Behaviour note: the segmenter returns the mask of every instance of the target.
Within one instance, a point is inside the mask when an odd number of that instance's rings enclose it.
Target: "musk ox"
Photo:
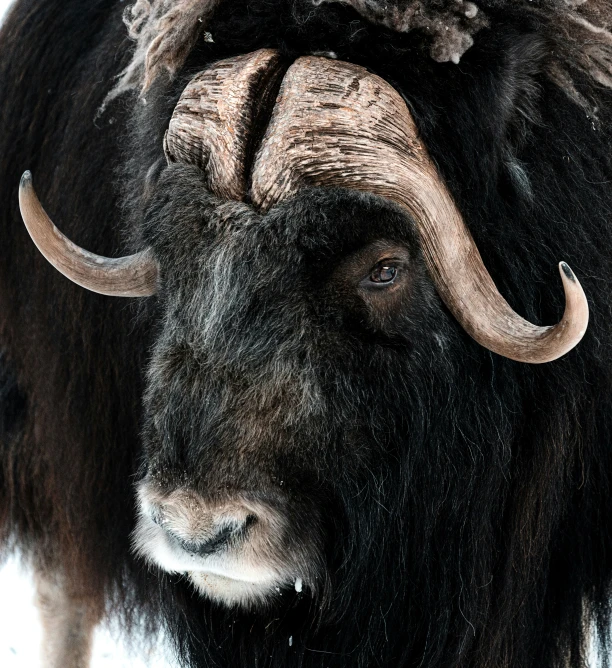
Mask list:
[[[119,0],[18,0],[0,32],[1,241],[0,246],[0,533],[3,555],[17,549],[36,573],[46,666],[86,666],[93,627],[106,618],[121,619],[127,633],[144,623],[149,638],[164,629],[182,665],[204,667],[577,668],[585,665],[588,640],[596,629],[604,667],[608,665],[612,547],[612,186],[612,10],[607,0],[139,0],[128,8]]]

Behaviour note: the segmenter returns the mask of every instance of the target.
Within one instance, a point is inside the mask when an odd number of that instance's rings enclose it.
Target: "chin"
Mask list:
[[[201,595],[226,607],[239,608],[250,610],[269,607],[280,600],[283,595],[290,596],[293,590],[293,584],[284,579],[272,576],[268,579],[255,582],[203,571],[193,571],[187,573],[190,580]]]
[[[166,498],[164,505],[158,504],[154,507],[146,499],[142,498],[139,521],[132,537],[134,550],[149,563],[173,574],[184,574],[202,596],[227,607],[250,610],[272,607],[286,599],[301,595],[302,591],[313,594],[313,583],[318,579],[313,565],[318,562],[305,552],[293,550],[283,539],[284,522],[265,509],[251,504],[246,510],[234,503],[213,513],[191,494],[187,504],[184,494],[178,496],[173,506]],[[252,517],[256,511],[258,520],[247,522],[245,518]]]

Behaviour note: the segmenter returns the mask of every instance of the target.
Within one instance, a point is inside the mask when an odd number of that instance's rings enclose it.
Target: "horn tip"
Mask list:
[[[23,174],[20,181],[20,189],[22,189],[33,186],[32,185],[32,174],[30,170],[26,170]]]
[[[576,282],[576,278],[575,275],[567,263],[563,261],[559,263],[559,269],[565,277],[573,282]]]

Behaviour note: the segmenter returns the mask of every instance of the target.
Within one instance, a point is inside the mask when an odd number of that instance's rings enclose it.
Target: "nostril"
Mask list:
[[[235,531],[232,527],[224,527],[214,536],[205,540],[187,540],[177,537],[175,539],[181,548],[187,552],[201,556],[206,556],[222,550],[227,544]]]
[[[244,521],[232,522],[220,526],[214,534],[201,538],[196,537],[187,539],[178,535],[167,526],[164,527],[171,540],[179,547],[186,552],[200,556],[207,556],[221,551],[229,546],[236,546],[237,543],[244,539],[251,526],[256,522],[256,518],[250,514]]]

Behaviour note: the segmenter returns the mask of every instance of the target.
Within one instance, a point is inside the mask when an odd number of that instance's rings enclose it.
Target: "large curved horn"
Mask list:
[[[516,314],[498,291],[458,210],[419,136],[410,112],[400,95],[385,81],[356,65],[310,56],[296,60],[285,76],[271,121],[255,159],[251,195],[255,205],[267,210],[273,203],[296,194],[305,184],[351,188],[381,195],[403,206],[416,221],[426,262],[439,294],[465,330],[480,344],[494,352],[517,361],[535,363],[552,361],[571,350],[585,334],[589,315],[586,297],[575,275],[564,262],[559,265],[566,298],[566,308],[562,320],[554,327],[537,327]]]
[[[181,162],[198,166],[206,173],[210,190],[222,199],[243,200],[246,194],[248,170],[256,140],[263,132],[263,115],[270,108],[278,89],[283,72],[282,62],[278,51],[263,49],[250,54],[238,56],[217,62],[193,78],[182,93],[173,113],[164,141],[164,148],[168,162]]]
[[[34,189],[30,172],[26,171],[22,177],[19,189],[19,201],[22,218],[33,241],[44,257],[61,273],[75,283],[91,291],[109,296],[138,297],[154,295],[157,288],[157,264],[148,250],[130,256],[119,258],[109,258],[93,254],[77,246],[58,230],[46,213],[39,201]]]

